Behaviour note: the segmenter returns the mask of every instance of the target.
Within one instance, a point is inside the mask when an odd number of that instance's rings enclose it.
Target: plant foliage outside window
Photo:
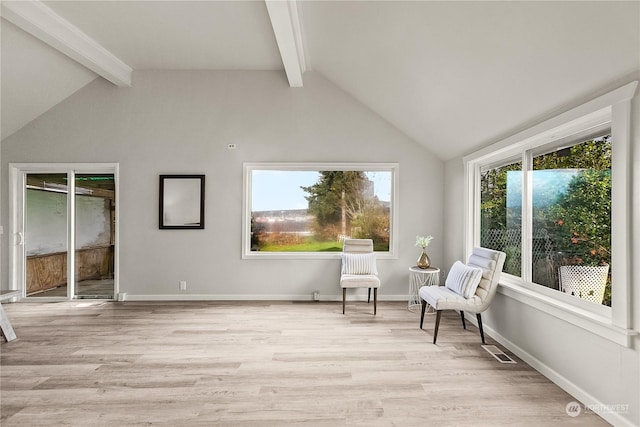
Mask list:
[[[611,307],[611,175],[611,135],[606,135],[532,157],[531,186],[531,282],[585,299],[590,297],[579,290],[568,290],[562,282],[561,273],[566,266],[595,267],[609,267],[604,286],[603,304]],[[521,161],[483,171],[481,175],[481,245],[504,251],[507,255],[504,272],[521,277],[522,223],[522,182]]]
[[[359,170],[313,171],[303,174],[298,171],[276,170],[253,170],[252,181],[260,180],[264,183],[276,174],[298,190],[298,203],[303,203],[294,207],[282,197],[283,190],[276,185],[260,186],[260,197],[269,197],[269,193],[273,193],[272,200],[282,199],[281,204],[272,205],[270,209],[261,209],[258,205],[255,184],[252,189],[253,197],[251,211],[251,252],[337,252],[342,250],[342,243],[345,238],[371,238],[374,242],[374,250],[382,252],[389,252],[391,231],[391,192],[392,170],[373,171]],[[308,176],[312,176],[316,179],[310,183],[305,182]]]
[[[490,169],[481,173],[481,246],[505,252],[506,256],[503,271],[518,277],[521,277],[521,207],[518,199],[521,195],[521,189],[514,185],[507,186],[507,177],[509,173],[521,175],[521,161]]]

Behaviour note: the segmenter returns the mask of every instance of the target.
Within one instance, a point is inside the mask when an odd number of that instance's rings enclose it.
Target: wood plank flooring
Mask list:
[[[465,332],[456,313],[444,312],[436,345],[431,344],[434,316],[427,315],[423,332],[418,328],[419,314],[407,311],[406,303],[379,302],[377,317],[372,315],[372,306],[362,302],[348,303],[345,316],[341,314],[341,303],[243,302],[92,302],[84,301],[55,303],[20,303],[4,305],[19,339],[0,345],[0,425],[5,426],[119,426],[142,425],[173,426],[478,426],[608,425],[592,412],[573,418],[565,413],[567,403],[576,400],[507,351],[519,363],[502,365],[482,348],[477,329],[470,324]]]

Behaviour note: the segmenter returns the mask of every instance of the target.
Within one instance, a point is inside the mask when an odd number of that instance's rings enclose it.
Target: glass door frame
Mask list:
[[[114,280],[113,299],[117,299],[119,289],[119,163],[10,163],[9,167],[10,243],[9,277],[11,290],[20,290],[20,299],[25,299],[41,301],[60,301],[77,299],[75,287],[75,258],[76,250],[75,227],[76,222],[75,201],[75,174],[113,174],[115,190],[115,227],[114,250]],[[25,223],[26,175],[38,173],[65,173],[68,177],[67,198],[67,297],[41,297],[35,298],[26,296],[26,247],[24,243]]]

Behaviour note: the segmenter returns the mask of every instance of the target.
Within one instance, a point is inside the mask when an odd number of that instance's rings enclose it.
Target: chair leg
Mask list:
[[[436,344],[437,335],[440,321],[442,310],[438,310],[437,312],[435,324],[434,335],[433,344]]]
[[[467,330],[466,329],[466,325],[465,321],[464,312],[462,311],[460,311],[461,318],[463,327],[463,329]]]
[[[346,292],[346,288],[343,288],[343,292],[342,309],[342,313],[345,314],[345,308]]]
[[[371,288],[368,288],[368,303],[370,303],[371,293]]]
[[[478,325],[481,337],[482,343],[482,344],[486,344],[484,335],[482,321],[480,312],[476,314],[477,317]]]
[[[423,299],[421,302],[422,307],[421,308],[420,328],[421,329],[423,329],[423,325],[424,317],[426,309],[427,304],[426,300]]]
[[[378,314],[377,313],[377,293],[378,289],[376,288],[374,288],[374,315]]]

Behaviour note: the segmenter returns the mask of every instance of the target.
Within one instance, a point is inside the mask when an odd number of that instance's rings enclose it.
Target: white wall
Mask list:
[[[442,263],[443,225],[443,164],[430,153],[317,73],[306,72],[304,89],[290,88],[282,72],[144,71],[135,73],[132,88],[117,88],[101,79],[94,81],[13,135],[2,141],[2,218],[8,218],[7,165],[11,162],[120,162],[120,292],[168,298],[189,295],[219,298],[311,298],[312,291],[319,290],[322,297],[338,297],[339,260],[272,260],[241,259],[242,166],[244,161],[399,162],[399,259],[378,261],[383,285],[380,291],[381,298],[405,298],[408,292],[408,267],[414,264],[419,253],[414,244],[416,234],[432,234],[436,238],[428,248],[434,266]],[[158,175],[167,173],[206,173],[206,230],[158,230]],[[9,237],[5,232],[2,242],[2,288],[8,288],[7,249]],[[178,292],[178,280],[188,281],[187,292]],[[237,150],[227,150],[228,143],[236,143]]]
[[[634,337],[632,348],[625,348],[583,329],[517,301],[505,295],[498,293],[489,309],[483,316],[483,322],[494,337],[574,396],[583,395],[586,404],[597,402],[607,405],[618,404],[629,404],[629,413],[609,413],[608,420],[618,424],[640,425],[640,338]],[[462,158],[457,158],[445,163],[445,233],[447,237],[443,251],[445,265],[463,257],[464,250],[463,209],[464,172]],[[632,314],[640,308],[640,293],[637,288],[640,277],[640,264],[637,260],[640,253],[640,156],[640,96],[636,96],[632,103],[632,144],[634,169],[633,232],[634,239],[632,283]],[[633,329],[640,330],[640,316],[634,314]]]

